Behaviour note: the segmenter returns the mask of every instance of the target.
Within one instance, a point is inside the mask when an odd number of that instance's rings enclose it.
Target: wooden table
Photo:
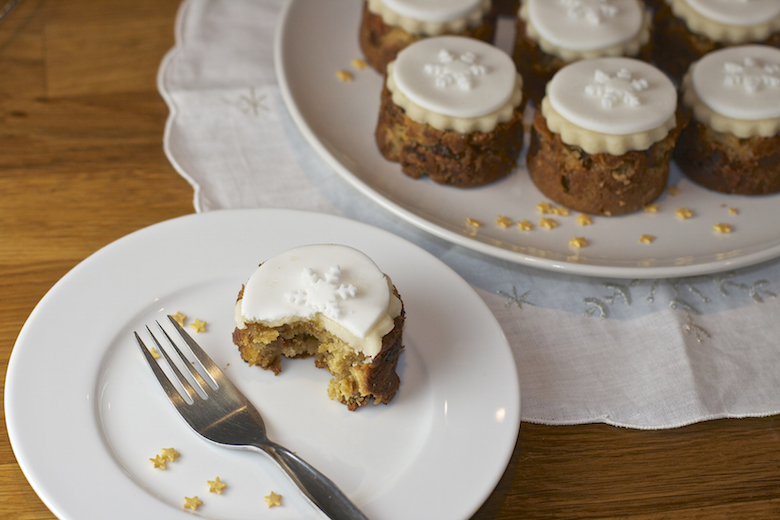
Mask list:
[[[128,233],[160,221],[193,212],[191,188],[173,169],[162,152],[162,134],[168,110],[156,90],[155,77],[162,56],[173,45],[173,24],[179,0],[24,0],[0,26],[0,354],[4,373],[15,338],[35,304],[60,277],[91,253]],[[517,518],[675,520],[726,518],[780,518],[780,424],[775,417],[760,419],[713,421],[668,431],[633,431],[598,425],[556,427],[522,424],[520,444],[503,479],[476,517],[481,520]],[[0,440],[0,519],[54,519],[30,487],[16,463],[4,428]]]

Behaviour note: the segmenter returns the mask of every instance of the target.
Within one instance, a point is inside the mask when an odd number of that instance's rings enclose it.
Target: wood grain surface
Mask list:
[[[193,212],[191,187],[174,171],[162,151],[162,135],[168,111],[156,89],[155,78],[162,57],[173,44],[173,26],[179,0],[23,0],[0,26],[0,357],[4,374],[17,334],[37,302],[58,279],[87,256],[124,235],[157,222]],[[600,425],[559,426],[522,424],[518,445],[506,474],[474,519],[631,519],[635,520],[780,519],[780,425],[775,417],[753,419],[712,421],[666,431],[635,431]],[[0,519],[54,519],[30,487],[15,460],[5,429],[0,432]]]

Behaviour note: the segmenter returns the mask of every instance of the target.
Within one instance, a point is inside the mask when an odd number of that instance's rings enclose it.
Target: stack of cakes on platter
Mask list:
[[[662,72],[646,62],[629,58],[598,58],[574,62],[559,70],[547,85],[547,92],[535,117],[527,159],[528,170],[535,185],[549,198],[572,209],[591,214],[613,216],[636,211],[651,203],[663,192],[668,176],[670,158],[683,123],[677,115],[677,92],[671,80]]]
[[[761,195],[780,191],[780,49],[758,45],[746,45],[730,47],[711,52],[692,64],[683,81],[683,103],[693,114],[691,122],[681,133],[675,160],[686,175],[704,187],[724,193],[751,195]]]
[[[625,56],[648,60],[651,53],[652,16],[646,9],[642,0],[602,0],[598,2],[586,2],[571,0],[524,0],[517,14],[517,28],[514,57],[518,70],[524,79],[526,96],[538,104],[544,95],[546,83],[564,66],[577,60],[616,56]]]
[[[388,63],[394,60],[398,52],[414,42],[427,37],[446,35],[459,35],[472,37],[486,41],[492,41],[495,33],[496,13],[491,0],[365,0],[359,34],[359,41],[361,49],[370,65],[384,75]]]
[[[428,176],[437,183],[462,188],[484,185],[508,174],[514,166],[523,144],[523,108],[522,79],[509,55],[494,46],[473,38],[454,36],[441,36],[420,40],[401,51],[387,67],[375,135],[378,148],[386,159],[400,163],[402,171],[413,178]]]
[[[780,0],[665,0],[655,14],[655,39],[653,51],[653,61],[676,80],[680,81],[692,63],[711,51],[728,46],[753,43],[780,47]]]

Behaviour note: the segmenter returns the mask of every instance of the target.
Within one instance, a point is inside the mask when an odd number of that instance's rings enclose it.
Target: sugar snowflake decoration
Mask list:
[[[724,85],[728,87],[733,87],[741,85],[747,93],[752,94],[763,88],[780,88],[780,65],[761,63],[760,61],[750,57],[745,57],[741,63],[728,62],[724,63],[724,69],[726,74],[724,78]]]
[[[488,73],[486,67],[477,63],[477,58],[471,51],[456,55],[443,48],[438,55],[438,63],[434,64],[426,64],[424,67],[424,72],[435,77],[435,84],[437,88],[445,88],[456,84],[461,90],[470,90],[474,85],[476,76],[483,76]]]
[[[618,12],[618,8],[611,4],[611,0],[558,0],[559,4],[566,8],[566,13],[569,18],[579,20],[585,20],[593,25],[597,25],[607,18],[614,18]]]
[[[301,277],[304,288],[300,290],[296,289],[289,291],[284,295],[288,302],[303,306],[316,312],[320,312],[331,319],[339,319],[341,315],[341,309],[338,301],[356,297],[357,288],[351,284],[347,285],[341,284],[337,287],[341,274],[340,266],[334,266],[329,269],[322,278],[310,268],[304,268]]]
[[[644,78],[634,78],[631,72],[623,67],[613,76],[597,69],[594,74],[594,79],[592,83],[586,86],[585,90],[586,94],[600,98],[601,105],[606,108],[611,108],[618,104],[622,103],[629,106],[639,106],[641,103],[637,93],[647,89],[649,84]]]

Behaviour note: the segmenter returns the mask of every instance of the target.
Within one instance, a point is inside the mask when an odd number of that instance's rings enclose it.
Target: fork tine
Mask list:
[[[229,380],[222,372],[219,368],[191,336],[179,324],[172,316],[168,315],[170,321],[187,344],[192,352],[201,363],[211,377],[217,386],[233,386]]]
[[[217,386],[216,381],[212,384],[206,381],[198,370],[194,367],[192,362],[185,356],[173,340],[159,322],[156,322],[160,330],[177,353],[189,372],[203,391],[207,394],[210,388],[216,388]],[[200,357],[195,354],[200,362]]]
[[[142,352],[158,381],[173,404],[178,407],[187,403],[177,389],[175,388],[166,375],[159,366],[158,362],[154,358],[149,350],[136,332],[133,333]]]
[[[196,397],[200,396],[190,382],[178,368],[166,351],[152,332],[147,325],[146,329],[170,368],[178,380],[185,392],[192,401]]]

